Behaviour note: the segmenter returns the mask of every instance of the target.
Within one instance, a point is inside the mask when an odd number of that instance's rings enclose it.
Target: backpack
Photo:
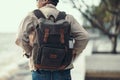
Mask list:
[[[35,29],[36,33],[36,39],[38,47],[38,48],[35,54],[33,54],[34,57],[33,58],[34,64],[37,69],[54,70],[62,70],[64,69],[71,63],[72,59],[73,43],[71,43],[73,40],[70,33],[70,29],[71,29],[70,25],[65,19],[66,15],[65,12],[59,12],[59,13],[56,19],[51,15],[48,19],[46,18],[45,17],[41,11],[37,9],[38,10],[34,10],[34,13],[37,18],[40,19],[40,23],[37,25]]]

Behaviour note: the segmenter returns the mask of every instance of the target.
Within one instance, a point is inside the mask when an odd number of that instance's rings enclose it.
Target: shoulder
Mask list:
[[[76,20],[72,15],[68,14],[66,14],[66,20],[70,23],[72,23],[76,21]]]
[[[38,20],[36,16],[34,15],[33,11],[32,11],[28,13],[23,19],[20,24],[20,27],[26,29],[29,27],[34,26],[36,26],[38,24]]]
[[[31,12],[27,12],[29,13],[25,16],[24,20],[37,20],[37,18],[34,14],[32,10]]]
[[[73,19],[74,17],[72,15],[68,14],[66,14],[66,18],[69,19]]]

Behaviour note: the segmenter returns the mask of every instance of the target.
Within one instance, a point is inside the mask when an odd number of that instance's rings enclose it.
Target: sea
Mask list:
[[[11,73],[8,72],[15,70],[13,69],[17,69],[17,65],[22,62],[27,60],[25,58],[24,59],[22,53],[22,49],[15,44],[16,34],[14,33],[0,33],[0,77],[8,75],[6,76],[10,76]]]

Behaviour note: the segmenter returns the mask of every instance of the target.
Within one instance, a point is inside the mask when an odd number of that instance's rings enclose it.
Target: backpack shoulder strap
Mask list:
[[[33,12],[38,19],[41,18],[46,18],[42,12],[38,9],[34,10]]]
[[[57,15],[56,21],[63,19],[65,19],[66,15],[66,13],[64,12],[59,12],[58,17]]]

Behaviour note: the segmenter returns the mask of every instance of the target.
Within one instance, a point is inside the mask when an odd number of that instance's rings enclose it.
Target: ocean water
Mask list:
[[[16,38],[15,33],[1,33],[0,36],[0,46],[1,44],[0,49],[0,54],[6,53],[7,52],[11,53],[16,52],[13,50],[16,50],[17,46],[16,48],[15,41],[15,36]]]
[[[22,56],[22,49],[15,44],[15,42],[16,34],[14,33],[1,33],[0,36],[0,76],[7,74],[7,72],[11,70],[11,69],[15,69],[16,68],[18,63],[21,61],[22,61],[23,57]]]

